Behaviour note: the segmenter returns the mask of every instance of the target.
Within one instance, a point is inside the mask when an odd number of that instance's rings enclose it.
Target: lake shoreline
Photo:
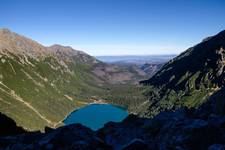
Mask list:
[[[88,103],[85,102],[83,103],[84,105],[80,107],[78,107],[75,109],[71,111],[67,114],[66,113],[65,117],[56,123],[54,124],[53,128],[55,129],[61,126],[64,126],[65,125],[63,121],[72,113],[80,109],[89,105],[98,104],[111,104],[105,101],[107,100],[101,100],[89,99],[94,102]]]
[[[105,124],[112,121],[113,122],[120,122],[126,118],[129,114],[127,110],[122,107],[118,106],[112,104],[104,103],[101,101],[99,102],[95,102],[84,107],[74,111],[69,115],[67,117],[63,122],[64,125],[68,125],[72,124],[79,123],[92,129],[92,130],[96,130],[103,127]]]
[[[127,110],[125,111],[129,114],[128,115],[132,113],[133,112],[129,112],[127,108],[123,106],[117,104],[109,103],[105,100],[100,99],[100,100],[93,99],[89,99],[93,102],[87,103],[85,102],[83,103],[84,105],[80,107],[78,107],[74,110],[71,111],[67,114],[66,114],[64,118],[55,124],[53,128],[55,129],[62,126],[65,126],[64,119],[65,121],[68,117],[70,115],[74,112],[75,112],[82,108],[86,107],[90,105],[99,105],[97,104],[102,105],[100,104],[107,105],[112,105],[116,107],[120,108],[124,110]]]

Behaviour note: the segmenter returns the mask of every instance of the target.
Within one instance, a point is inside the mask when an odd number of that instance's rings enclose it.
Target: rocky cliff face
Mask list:
[[[141,71],[142,70],[151,77],[164,65],[164,61],[163,63],[146,63],[140,66]]]

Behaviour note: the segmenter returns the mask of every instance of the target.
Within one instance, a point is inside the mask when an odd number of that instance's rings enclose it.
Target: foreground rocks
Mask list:
[[[14,120],[13,120],[0,112],[0,136],[14,135],[24,133],[27,131],[23,130],[23,128],[17,126]]]
[[[98,138],[92,130],[83,126],[79,124],[73,124],[75,125],[71,125],[64,127],[62,127],[44,134],[39,132],[34,133],[30,133],[19,135],[13,137],[11,136],[5,137],[0,139],[0,149],[9,149],[18,150],[23,149],[27,150],[52,149],[56,150],[67,149],[99,149],[99,150],[104,149],[111,149],[111,147],[110,146],[105,144],[100,138]]]
[[[121,123],[115,123],[111,122],[107,124],[101,129],[95,132],[90,129],[79,124],[75,124],[58,128],[59,129],[46,129],[46,133],[35,132],[31,133],[26,133],[15,136],[1,137],[0,140],[0,150],[7,149],[13,149],[17,150],[24,149],[28,150],[31,149],[61,149],[79,149],[83,150],[92,149],[121,149],[126,150],[141,149],[166,150],[170,149],[185,150],[223,150],[225,147],[225,116],[212,113],[207,117],[200,115],[202,111],[183,108],[174,112],[163,112],[152,119],[138,118],[137,116],[131,115]]]

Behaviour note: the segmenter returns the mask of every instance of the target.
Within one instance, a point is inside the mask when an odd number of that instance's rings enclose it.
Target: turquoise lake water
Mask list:
[[[67,125],[75,123],[81,123],[81,124],[90,128],[93,130],[96,130],[104,126],[104,124],[111,121],[115,122],[119,122],[126,118],[128,116],[128,112],[124,109],[120,107],[114,105],[108,104],[92,104],[85,107],[79,109],[73,112],[64,120],[64,124]]]

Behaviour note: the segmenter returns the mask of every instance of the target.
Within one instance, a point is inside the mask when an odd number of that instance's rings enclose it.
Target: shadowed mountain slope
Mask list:
[[[149,100],[146,104],[140,111],[142,115],[147,116],[151,116],[156,114],[163,110],[172,109],[176,109],[182,106],[193,107],[197,107],[203,103],[214,93],[219,90],[224,86],[225,80],[225,48],[225,30],[216,35],[211,37],[204,40],[200,43],[190,48],[181,54],[164,65],[153,77],[148,80],[140,82],[147,86],[145,93]]]

